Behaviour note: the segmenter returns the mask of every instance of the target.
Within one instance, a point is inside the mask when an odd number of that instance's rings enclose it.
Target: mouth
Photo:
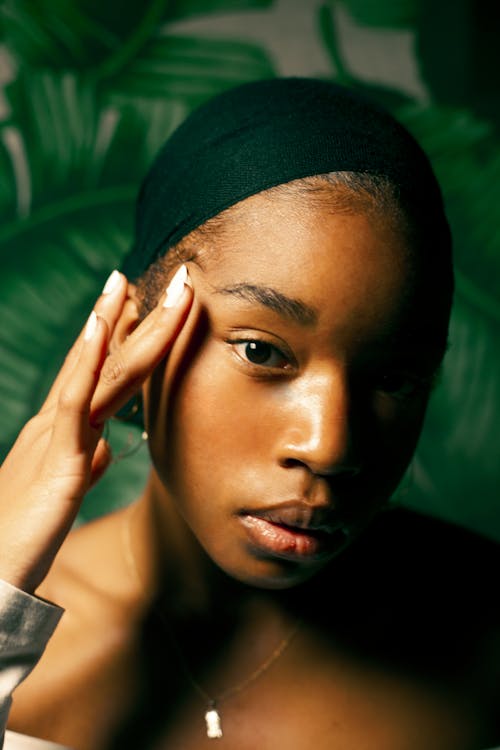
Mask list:
[[[345,546],[349,540],[349,530],[339,524],[333,524],[328,521],[324,509],[315,509],[303,503],[285,505],[263,511],[242,512],[239,516],[250,544],[255,552],[294,561],[317,561],[325,557],[330,557]]]

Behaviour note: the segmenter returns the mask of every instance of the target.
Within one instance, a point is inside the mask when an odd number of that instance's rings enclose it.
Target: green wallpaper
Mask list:
[[[155,0],[148,2],[71,0],[4,0],[0,5],[0,215],[0,445],[3,456],[23,423],[39,405],[76,331],[81,325],[104,279],[126,252],[133,222],[133,204],[138,184],[158,146],[193,106],[212,94],[238,82],[278,75],[320,75],[369,90],[413,131],[429,153],[442,184],[455,237],[457,291],[448,353],[441,383],[435,392],[407,491],[402,502],[500,539],[500,296],[499,292],[500,232],[497,227],[500,199],[500,145],[499,46],[495,38],[500,12],[485,2],[410,0]],[[114,466],[88,497],[81,512],[82,521],[132,500],[148,469],[145,450]],[[110,437],[117,450],[128,442],[128,428],[112,424]]]

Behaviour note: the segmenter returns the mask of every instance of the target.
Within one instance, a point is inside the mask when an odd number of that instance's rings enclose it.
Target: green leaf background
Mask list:
[[[153,156],[166,137],[193,107],[213,94],[239,82],[286,74],[315,75],[338,80],[368,91],[406,124],[427,150],[441,182],[455,239],[457,291],[451,329],[451,343],[440,384],[435,392],[402,502],[500,540],[500,297],[499,293],[500,233],[497,228],[500,199],[500,164],[498,50],[488,35],[488,11],[482,3],[444,2],[436,15],[428,0],[233,0],[152,0],[143,3],[85,0],[6,0],[0,6],[0,218],[0,452],[4,456],[25,420],[37,409],[108,273],[121,261],[130,243],[137,187]],[[148,457],[144,448],[114,466],[86,498],[79,520],[83,522],[134,499],[148,471]],[[140,437],[135,428],[112,422],[110,438],[117,453]]]

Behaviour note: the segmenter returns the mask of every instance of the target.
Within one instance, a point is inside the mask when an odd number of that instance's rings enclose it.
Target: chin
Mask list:
[[[292,588],[305,582],[313,577],[325,567],[332,557],[313,564],[305,565],[298,565],[288,561],[258,560],[244,567],[238,568],[220,567],[228,576],[242,584],[256,588],[279,591]]]

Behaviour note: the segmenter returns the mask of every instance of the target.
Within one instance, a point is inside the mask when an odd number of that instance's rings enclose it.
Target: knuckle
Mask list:
[[[41,420],[42,421],[40,413],[39,413],[32,416],[27,420],[22,429],[20,434],[23,435],[29,434],[29,433],[38,431]]]
[[[113,385],[124,379],[127,370],[124,359],[117,353],[109,355],[104,362],[101,374],[101,379],[104,384],[109,385]]]
[[[40,414],[36,414],[29,419],[24,425],[21,430],[18,437],[18,442],[23,444],[28,443],[39,436],[43,429],[43,420]]]
[[[78,408],[79,404],[79,400],[76,393],[74,389],[63,388],[59,395],[58,402],[58,406],[60,410],[65,411],[73,411]]]

